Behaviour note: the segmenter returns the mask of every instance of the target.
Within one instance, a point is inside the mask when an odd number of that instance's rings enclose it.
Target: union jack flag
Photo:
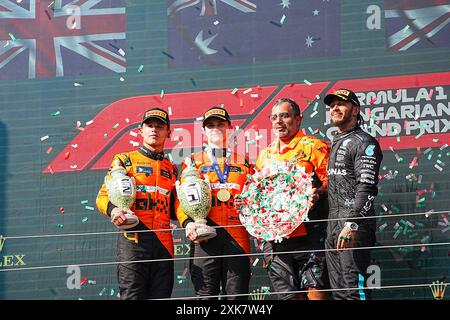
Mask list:
[[[70,75],[95,74],[110,72],[122,73],[126,71],[125,46],[125,0],[25,0],[21,1],[13,0],[0,0],[0,79],[24,79],[58,77]]]
[[[439,47],[443,46],[448,47],[450,44],[450,5],[448,1],[440,0],[410,0],[406,1],[390,0],[385,0],[386,33],[387,37],[388,49],[395,51],[404,51],[413,48],[413,49]]]

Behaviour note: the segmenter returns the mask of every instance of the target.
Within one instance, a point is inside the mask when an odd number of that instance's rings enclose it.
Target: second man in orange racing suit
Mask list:
[[[234,206],[234,197],[240,194],[248,174],[253,174],[253,168],[243,156],[238,155],[227,148],[227,130],[231,129],[230,117],[224,108],[213,107],[204,114],[202,131],[208,140],[208,146],[191,156],[192,162],[202,175],[208,176],[210,182],[212,197],[212,206],[207,218],[207,225],[216,227],[217,236],[203,241],[199,240],[196,231],[197,224],[183,212],[181,205],[177,207],[177,215],[180,225],[186,229],[186,235],[191,241],[191,249],[190,272],[196,295],[200,297],[226,295],[225,299],[248,299],[250,275],[250,261],[248,256],[242,254],[250,254],[249,236],[245,228],[241,225],[237,211]],[[227,255],[243,255],[237,257],[226,257]],[[218,297],[209,297],[213,299]]]

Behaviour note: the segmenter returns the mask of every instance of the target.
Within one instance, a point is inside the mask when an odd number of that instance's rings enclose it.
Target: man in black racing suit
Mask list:
[[[377,187],[379,170],[383,156],[378,141],[360,128],[359,124],[361,120],[359,100],[354,92],[346,89],[340,89],[326,96],[324,100],[325,104],[330,106],[330,116],[332,124],[339,129],[332,142],[328,170],[329,220],[327,230],[326,249],[331,250],[326,252],[326,258],[329,274],[331,289],[339,289],[352,288],[348,290],[339,290],[333,291],[333,299],[358,300],[370,299],[370,291],[362,288],[367,287],[367,268],[370,264],[370,249],[354,249],[360,247],[372,247],[375,243],[376,222],[374,218],[366,218],[375,214],[373,203],[378,191]]]

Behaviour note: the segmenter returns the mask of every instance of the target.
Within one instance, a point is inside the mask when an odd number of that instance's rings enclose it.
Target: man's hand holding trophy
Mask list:
[[[202,180],[197,169],[193,166],[190,158],[185,159],[186,168],[182,172],[181,176],[182,184],[178,180],[176,183],[176,188],[178,197],[183,210],[194,222],[189,222],[186,226],[186,237],[197,243],[212,238],[216,236],[216,231],[213,227],[206,225],[207,221],[206,218],[211,208],[211,191],[208,179]]]
[[[115,165],[111,170],[110,174],[105,177],[105,183],[107,190],[109,199],[112,204],[116,206],[111,212],[111,222],[120,229],[129,229],[136,226],[139,222],[138,217],[130,209],[135,201],[136,195],[136,185],[134,177],[131,177],[126,174],[126,170],[120,165]]]

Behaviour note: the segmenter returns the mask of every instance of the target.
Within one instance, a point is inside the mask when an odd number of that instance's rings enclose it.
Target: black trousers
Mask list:
[[[352,288],[349,290],[339,290],[333,291],[333,299],[338,300],[367,300],[371,298],[371,291],[366,289],[359,289],[367,286],[367,269],[370,264],[371,258],[371,249],[355,249],[357,250],[326,251],[326,260],[328,268],[330,284],[332,289],[341,289]],[[375,243],[375,231],[373,225],[360,224],[358,231],[356,233],[356,239],[354,247],[372,247]],[[328,227],[328,234],[325,245],[326,249],[336,249],[339,234],[344,226],[344,222],[340,221],[336,222],[330,221]]]
[[[119,264],[117,269],[118,281],[119,285],[120,299],[125,300],[150,299],[169,298],[172,292],[174,281],[174,264],[173,259],[168,261],[129,263]],[[117,250],[117,257],[119,262],[132,261],[138,261],[156,259],[172,259],[172,257],[164,246],[153,232],[139,233],[129,232],[126,237],[122,234],[119,235]],[[137,243],[133,238],[137,234]]]
[[[249,290],[250,273],[251,273],[249,256],[212,258],[212,256],[241,254],[245,253],[238,243],[223,229],[216,229],[217,236],[204,242],[194,244],[191,241],[191,256],[200,258],[190,260],[190,273],[196,295],[200,297],[205,296],[244,294],[248,294]],[[248,299],[247,295],[235,297],[223,297],[223,299],[229,300]],[[219,299],[217,298],[202,298],[205,299]]]

